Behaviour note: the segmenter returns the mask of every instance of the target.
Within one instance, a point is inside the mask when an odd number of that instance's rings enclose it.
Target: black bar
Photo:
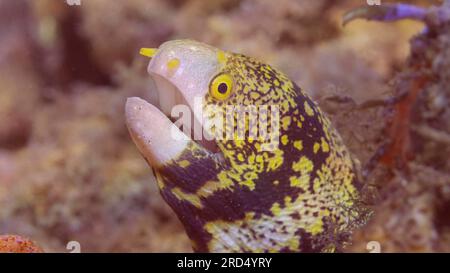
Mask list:
[[[422,268],[430,272],[448,271],[449,254],[322,254],[181,254],[90,254],[82,253],[80,254],[0,254],[0,268],[4,268],[4,272],[15,272],[6,268],[24,269],[29,266],[29,272],[38,272],[40,267],[47,272],[52,269],[62,272],[69,270],[73,272],[93,272],[97,271],[105,272],[110,269],[119,273],[130,272],[243,272],[297,272],[301,273],[336,272],[392,272],[397,265],[400,272],[417,271]],[[439,268],[439,270],[432,270],[432,268]]]

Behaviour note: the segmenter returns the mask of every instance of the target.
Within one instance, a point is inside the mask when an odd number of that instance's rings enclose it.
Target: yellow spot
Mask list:
[[[286,113],[290,108],[289,107],[289,102],[287,101],[283,101],[281,104],[281,111],[282,113]]]
[[[156,48],[141,48],[140,50],[140,54],[147,57],[151,58],[155,55],[157,50],[159,49]]]
[[[254,154],[250,154],[252,155],[248,156],[248,163],[252,165],[254,164],[255,160],[255,155]]]
[[[283,130],[287,131],[291,123],[291,118],[290,116],[286,116],[282,118],[281,121],[282,126]]]
[[[247,180],[245,181],[239,182],[240,185],[247,186],[250,190],[254,190],[255,186],[255,183],[251,180]]]
[[[278,149],[277,149],[272,152],[276,153],[268,159],[267,170],[268,171],[275,170],[282,166],[283,160],[283,154],[282,150]],[[268,156],[266,152],[264,155],[267,160],[267,158]]]
[[[270,210],[271,210],[271,211],[274,216],[278,216],[280,214],[281,210],[279,203],[277,203],[277,202],[273,204]]]
[[[313,235],[316,235],[322,232],[323,232],[323,222],[319,217],[313,224],[307,228],[306,229],[307,231]]]
[[[301,151],[303,149],[302,140],[298,140],[294,141],[294,144],[293,144],[295,148]]]
[[[198,208],[202,208],[202,204],[200,199],[197,195],[183,192],[180,188],[176,187],[171,190],[171,191],[177,198],[177,199],[189,202],[190,203],[196,207]]]
[[[259,143],[255,143],[255,147],[258,152],[261,151],[261,144]]]
[[[321,209],[320,215],[323,216],[330,216],[331,212],[330,214],[330,210],[326,209],[322,210]]]
[[[244,178],[247,180],[253,180],[258,178],[258,175],[254,172],[247,172],[244,174]]]
[[[292,165],[293,170],[297,172],[306,173],[310,173],[313,169],[313,162],[306,157],[307,156],[302,156],[298,162],[294,162]]]
[[[227,59],[226,55],[225,54],[222,50],[219,50],[217,53],[217,58],[218,62],[222,64],[226,63]]]
[[[320,148],[322,146],[318,143],[315,143],[313,147],[313,152],[316,154]]]
[[[321,187],[324,185],[323,181],[327,181],[328,180],[324,180],[323,174],[320,178],[320,179],[318,178],[314,179],[313,187],[314,191],[319,192]]]
[[[279,185],[279,181],[278,180],[274,180],[276,181],[273,181],[274,186],[275,185]]]
[[[217,177],[218,177],[219,181],[224,185],[229,186],[233,185],[233,181],[230,179],[228,177],[226,173],[226,172],[223,171],[219,173]]]
[[[256,100],[260,98],[260,94],[257,92],[251,92],[250,95],[251,98],[255,100]]]
[[[284,199],[285,204],[287,207],[290,206],[291,201],[292,203],[292,198],[290,196],[286,196]]]
[[[303,175],[299,176],[301,177],[291,176],[290,179],[290,186],[293,187],[297,187],[301,188],[306,189],[310,186],[309,185],[310,176],[307,174]]]
[[[281,142],[283,145],[287,145],[289,141],[288,136],[287,135],[283,135],[281,138]]]
[[[268,171],[275,170],[279,168],[282,165],[283,161],[283,157],[279,156],[280,157],[276,156],[278,157],[271,158],[268,163],[267,170]]]
[[[321,139],[322,141],[322,148],[323,152],[329,152],[329,145],[327,141],[322,137]]]
[[[237,155],[237,159],[242,162],[245,160],[243,155],[244,154],[240,153]]]
[[[190,164],[191,163],[187,160],[183,160],[179,162],[179,166],[183,168],[185,168],[189,166]]]
[[[240,169],[236,170],[239,172],[234,172],[234,171],[227,172],[227,174],[229,177],[229,178],[239,182],[239,181],[243,180],[241,178],[241,172],[238,171],[243,171]],[[238,166],[234,165],[235,168],[239,168],[241,166],[237,165]]]
[[[221,172],[218,176],[219,177],[219,181],[209,181],[204,184],[196,193],[197,196],[204,197],[208,197],[214,194],[214,192],[225,189],[229,189],[232,190],[233,182],[232,180],[226,177],[225,173]]]
[[[314,111],[313,110],[307,101],[305,101],[304,105],[305,111],[308,116],[312,116],[314,115]]]
[[[180,60],[178,58],[174,58],[170,60],[167,63],[167,68],[170,70],[175,70],[179,67],[180,63]]]
[[[300,243],[298,238],[295,237],[291,239],[288,242],[288,243],[290,250],[295,251],[299,249]]]
[[[160,172],[156,172],[156,178],[158,186],[160,190],[164,189],[165,185],[163,181],[163,179],[159,173]]]
[[[245,143],[244,139],[240,139],[242,138],[236,133],[238,132],[235,132],[233,137],[234,143],[237,148],[241,148],[243,147]]]

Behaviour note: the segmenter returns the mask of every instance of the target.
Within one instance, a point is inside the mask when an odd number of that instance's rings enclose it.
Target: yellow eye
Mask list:
[[[232,77],[228,74],[219,74],[219,75],[215,77],[212,81],[210,85],[210,92],[213,97],[218,100],[223,100],[227,99],[230,95],[232,91],[233,85],[233,81]]]

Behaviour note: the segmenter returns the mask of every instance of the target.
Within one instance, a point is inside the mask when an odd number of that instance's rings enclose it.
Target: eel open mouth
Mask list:
[[[209,78],[215,68],[208,62],[211,54],[210,49],[199,43],[188,42],[184,41],[172,41],[163,45],[158,49],[141,50],[141,54],[152,58],[148,67],[148,71],[155,83],[156,89],[151,91],[157,93],[157,102],[154,106],[142,99],[134,97],[127,100],[125,109],[127,126],[133,139],[140,151],[149,161],[152,166],[161,165],[177,156],[185,149],[189,142],[193,140],[213,154],[221,153],[215,141],[204,137],[203,127],[204,117],[194,109],[194,97],[200,98],[204,96],[207,89]],[[175,113],[181,116],[171,117]],[[189,118],[183,115],[190,115]],[[172,111],[177,107],[177,111]]]

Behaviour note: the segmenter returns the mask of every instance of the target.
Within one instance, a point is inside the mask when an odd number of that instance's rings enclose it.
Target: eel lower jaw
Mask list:
[[[156,107],[142,99],[136,97],[132,97],[127,99],[125,110],[126,124],[133,140],[141,153],[152,167],[155,167],[163,165],[174,158],[184,150],[188,146],[189,140],[181,131],[176,128],[170,120]]]

